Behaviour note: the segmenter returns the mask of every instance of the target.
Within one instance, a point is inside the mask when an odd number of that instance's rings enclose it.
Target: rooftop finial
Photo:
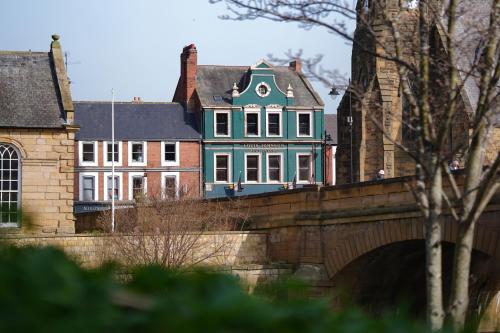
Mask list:
[[[57,34],[54,34],[51,36],[53,41],[58,41],[60,38],[61,37]]]
[[[238,89],[239,89],[236,83],[236,81],[233,85],[232,91],[232,95],[233,99],[235,97],[239,97],[240,95]]]
[[[293,89],[290,83],[289,84],[287,90],[287,97],[292,98],[294,97]]]

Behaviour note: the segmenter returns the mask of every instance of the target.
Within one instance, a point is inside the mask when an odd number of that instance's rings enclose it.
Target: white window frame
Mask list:
[[[178,172],[161,172],[161,195],[164,200],[166,198],[165,193],[166,189],[165,184],[165,178],[168,177],[175,177],[175,181],[176,191],[175,196],[177,200],[179,198],[180,188],[180,173]]]
[[[266,154],[266,181],[269,183],[274,184],[278,184],[283,183],[284,167],[283,162],[284,158],[283,157],[283,153],[270,153]],[[269,171],[269,157],[272,156],[277,156],[279,155],[280,157],[280,177],[279,181],[270,180]]]
[[[131,166],[146,166],[147,164],[147,141],[129,141],[128,144],[128,165]],[[142,144],[143,146],[143,162],[134,162],[132,159],[132,148],[133,144]]]
[[[104,176],[103,181],[104,184],[103,189],[103,200],[106,201],[110,201],[113,199],[110,197],[108,197],[107,189],[108,185],[108,177],[112,177],[112,172],[103,172]],[[115,177],[118,177],[118,187],[119,185],[118,199],[114,199],[117,200],[123,200],[123,181],[122,172],[115,172]]]
[[[83,178],[86,177],[90,177],[88,176],[94,177],[95,181],[94,182],[94,197],[93,201],[98,201],[99,199],[99,194],[98,196],[99,188],[99,173],[97,172],[80,172],[79,177],[79,200],[83,202]]]
[[[244,131],[245,137],[260,137],[261,135],[261,110],[257,108],[252,108],[250,109],[245,109],[244,112]],[[257,114],[257,120],[258,134],[256,135],[247,133],[247,115],[250,114]]]
[[[17,155],[17,162],[18,162],[17,169],[11,166],[7,169],[3,169],[13,172],[17,171],[17,190],[7,189],[0,190],[0,196],[4,193],[10,194],[11,193],[17,193],[16,207],[18,211],[22,206],[22,165],[22,156],[17,146],[11,143],[4,142],[0,141],[0,146],[4,147],[3,157],[12,161],[16,159],[12,159],[11,153],[7,156],[9,148]],[[9,218],[9,222],[4,222],[0,223],[0,228],[20,227],[21,216],[18,212],[16,215],[17,218],[15,222],[10,221],[10,215]],[[12,202],[9,195],[9,198],[5,201],[0,199],[0,204],[9,204],[14,203]],[[5,179],[12,184],[12,183],[16,181],[12,179],[12,173]],[[0,159],[0,163],[4,160]]]
[[[299,184],[309,184],[310,182],[311,177],[314,171],[313,172],[313,167],[314,163],[312,154],[310,153],[296,153],[296,176],[297,174],[296,183]],[[307,180],[300,180],[299,163],[299,157],[302,156],[309,156],[310,163],[309,168],[310,172]]]
[[[283,137],[283,114],[282,110],[278,109],[266,109],[266,136],[269,137],[274,137],[278,138],[279,137]],[[278,114],[279,116],[279,125],[280,135],[276,135],[272,134],[269,133],[269,115],[272,114]]]
[[[133,195],[133,178],[139,176],[143,177],[143,194],[146,195],[147,193],[147,177],[146,177],[144,172],[129,172],[128,175],[128,199],[130,200],[134,200]]]
[[[262,171],[262,155],[261,153],[257,153],[251,152],[253,153],[244,153],[244,183],[247,184],[254,184],[261,183],[262,181],[261,177]],[[258,164],[257,166],[258,170],[257,177],[257,181],[248,181],[247,178],[247,156],[258,156]]]
[[[213,156],[213,177],[214,183],[223,184],[227,184],[232,183],[232,157],[230,153],[214,153]],[[217,164],[216,162],[217,156],[227,156],[228,158],[228,177],[227,181],[217,181],[216,174]]]
[[[79,150],[79,165],[82,166],[97,166],[98,164],[98,141],[93,141],[91,140],[87,141],[83,140],[85,141],[79,141],[78,152]],[[88,143],[93,144],[94,148],[94,160],[93,162],[83,161],[83,145],[84,143]]]
[[[214,116],[213,120],[214,126],[214,137],[231,137],[232,128],[231,123],[232,123],[231,116],[231,112],[228,110],[218,110],[213,112]],[[217,134],[217,114],[227,114],[228,116],[228,133],[227,135],[221,134]]]
[[[161,142],[161,165],[164,166],[179,166],[180,164],[179,145],[180,147],[179,141],[163,141],[165,142]],[[169,161],[165,160],[165,145],[168,144],[174,144],[175,146],[175,161]]]
[[[112,144],[112,141],[103,141],[103,165],[106,166],[112,166],[112,162],[107,160],[108,154],[108,144]],[[114,143],[118,145],[118,162],[115,162],[114,166],[121,166],[122,164],[122,142],[120,141],[114,141],[116,142]]]
[[[309,138],[313,136],[313,113],[310,111],[299,111],[297,112],[296,113],[296,136],[299,137],[309,137]],[[309,135],[300,134],[299,123],[299,115],[302,115],[300,114],[305,114],[309,115]]]

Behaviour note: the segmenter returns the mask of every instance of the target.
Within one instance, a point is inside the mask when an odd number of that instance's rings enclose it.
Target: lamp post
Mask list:
[[[352,96],[351,81],[349,78],[348,85],[340,86],[333,86],[328,94],[334,99],[341,94],[340,93],[339,90],[349,91],[349,114],[346,119],[348,126],[349,124],[350,140],[350,183],[354,183],[353,166],[353,127],[352,104]]]
[[[111,111],[111,120],[112,142],[112,175],[111,179],[112,187],[111,195],[112,199],[112,204],[111,211],[112,209],[111,228],[112,232],[116,231],[115,230],[115,135],[114,112],[114,100],[115,96],[114,93],[114,89],[112,89],[111,92],[112,96]]]

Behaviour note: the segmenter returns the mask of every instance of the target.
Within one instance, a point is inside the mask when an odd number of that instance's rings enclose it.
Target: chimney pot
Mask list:
[[[290,62],[289,65],[289,67],[293,70],[297,72],[301,72],[301,66],[302,68],[301,60],[299,59],[295,59],[295,60]]]

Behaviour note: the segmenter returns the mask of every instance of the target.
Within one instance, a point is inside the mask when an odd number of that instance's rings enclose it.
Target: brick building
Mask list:
[[[118,205],[128,205],[135,200],[145,195],[158,198],[177,197],[184,195],[199,195],[201,174],[200,163],[200,139],[193,114],[187,113],[179,103],[146,103],[135,97],[134,102],[115,102],[115,199]],[[82,213],[109,208],[112,195],[111,171],[113,158],[111,136],[111,102],[75,102],[75,122],[82,127],[75,139],[75,163],[76,167],[75,188],[75,213]]]
[[[46,233],[74,233],[73,197],[74,157],[74,136],[79,127],[73,125],[73,104],[58,35],[53,35],[49,52],[14,51],[0,51],[0,226],[14,232],[24,229],[23,220],[18,212],[20,208],[29,219],[35,232]]]
[[[338,183],[349,183],[352,176],[353,182],[372,180],[379,169],[384,170],[386,178],[415,174],[414,161],[389,139],[383,135],[381,129],[372,121],[373,117],[393,139],[411,148],[416,135],[411,126],[409,107],[402,94],[396,64],[385,59],[377,58],[362,50],[361,45],[369,51],[383,53],[382,45],[392,50],[391,40],[387,39],[390,30],[382,18],[382,10],[392,18],[398,13],[400,19],[396,26],[401,34],[405,60],[411,63],[415,58],[414,50],[418,50],[418,6],[418,0],[387,0],[384,7],[377,6],[379,1],[358,1],[358,18],[354,37],[357,43],[353,43],[351,76],[352,88],[358,90],[357,94],[346,92],[338,108],[338,126],[337,177]],[[491,5],[491,1],[477,0],[460,2],[459,12],[463,13],[458,20],[457,32],[460,43],[457,49],[459,71],[464,86],[458,102],[459,109],[454,119],[450,136],[447,141],[448,151],[453,151],[470,140],[470,120],[478,100],[478,85],[473,76],[466,75],[481,49],[481,30],[488,21]],[[500,116],[497,109],[496,119],[491,120],[497,125],[492,130],[490,141],[485,145],[486,163],[491,163],[500,149]],[[438,60],[445,52],[445,41],[437,25],[433,25],[431,33],[433,42],[430,53],[433,59]],[[443,104],[440,100],[441,93],[440,82],[445,81],[434,67],[431,71],[434,100],[433,110],[439,110]],[[454,156],[460,160],[460,152]]]
[[[189,110],[197,115],[202,136],[203,156],[204,193],[206,197],[238,196],[286,189],[293,186],[298,187],[313,184],[321,184],[323,180],[323,158],[322,143],[324,126],[323,112],[324,106],[321,99],[301,72],[300,62],[296,61],[287,66],[273,66],[263,60],[252,66],[235,66],[197,65],[197,48],[192,44],[183,49],[181,56],[181,75],[173,100],[187,105]]]
[[[325,114],[324,119],[324,127],[326,138],[324,142],[325,147],[324,158],[324,165],[325,185],[336,185],[336,160],[337,138],[337,114]]]

